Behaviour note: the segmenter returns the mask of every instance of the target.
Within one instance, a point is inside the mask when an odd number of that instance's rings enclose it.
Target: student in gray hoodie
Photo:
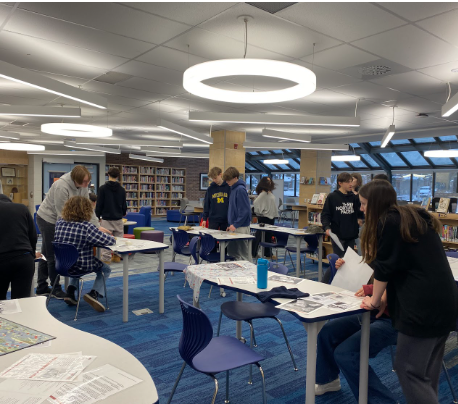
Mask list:
[[[48,286],[48,276],[52,285],[58,275],[55,270],[55,259],[53,245],[56,223],[61,217],[62,210],[67,200],[74,196],[81,196],[89,198],[88,186],[92,176],[85,166],[78,165],[74,167],[72,171],[63,175],[59,180],[53,183],[37,213],[37,224],[42,236],[42,244],[41,253],[46,257],[46,261],[44,260],[40,261],[38,268],[38,282],[36,291],[36,295],[41,296],[48,296],[52,289]],[[53,297],[63,301],[66,294],[58,283],[53,293]],[[108,230],[100,226],[94,213],[90,222],[98,227],[100,231],[111,234]]]

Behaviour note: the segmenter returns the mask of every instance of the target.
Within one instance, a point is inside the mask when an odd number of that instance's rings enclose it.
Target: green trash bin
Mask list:
[[[141,233],[144,231],[154,230],[154,228],[152,227],[135,227],[133,230],[133,232],[136,240],[141,238]]]

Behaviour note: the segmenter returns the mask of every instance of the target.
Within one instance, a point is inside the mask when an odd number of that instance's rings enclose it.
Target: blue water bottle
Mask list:
[[[260,289],[266,289],[267,287],[268,269],[269,265],[268,260],[261,258],[259,258],[257,262],[257,287]]]

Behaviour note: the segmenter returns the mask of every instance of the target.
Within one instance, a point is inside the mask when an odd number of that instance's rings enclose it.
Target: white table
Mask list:
[[[300,246],[304,236],[316,234],[318,237],[318,281],[322,280],[323,273],[322,266],[322,247],[323,237],[324,233],[307,233],[302,229],[290,228],[278,226],[270,225],[266,224],[263,228],[258,224],[251,224],[250,229],[260,230],[262,233],[262,241],[265,242],[265,231],[275,231],[288,234],[294,237],[296,242],[296,277],[300,277],[300,263],[301,261]]]
[[[359,404],[367,404],[368,384],[369,349],[370,327],[370,312],[362,309],[358,309],[341,312],[336,312],[324,307],[304,316],[290,312],[301,321],[307,333],[307,349],[306,382],[306,404],[315,404],[316,358],[316,348],[318,332],[329,319],[348,316],[353,314],[362,313],[362,321],[360,354],[360,373]],[[300,290],[311,294],[331,291],[338,292],[343,290],[340,288],[322,283],[305,279],[297,285],[293,285]],[[264,289],[258,289],[256,285],[250,284],[239,284],[235,285],[224,285],[225,288],[233,290],[237,292],[237,300],[242,301],[242,293],[253,295],[266,290]],[[269,280],[267,290],[280,286],[292,287],[292,285]],[[186,271],[192,273],[198,271],[202,265],[188,266]],[[279,303],[285,303],[291,299],[274,299]],[[206,282],[215,285],[217,284],[214,279],[205,279]],[[241,339],[241,330],[236,329],[236,337]],[[251,264],[253,270],[257,267],[253,264]]]
[[[128,254],[140,252],[147,250],[157,251],[159,256],[159,313],[164,313],[164,249],[170,248],[165,244],[147,240],[127,239],[121,239],[118,241],[122,244],[115,244],[117,245],[107,247],[123,257],[123,322],[128,322],[128,316],[129,312],[128,305],[128,279],[129,263]]]
[[[83,355],[93,355],[97,357],[85,370],[95,369],[106,364],[110,364],[144,381],[143,382],[100,401],[101,404],[122,404],[134,402],[138,404],[152,404],[158,402],[158,394],[154,383],[149,373],[141,363],[131,354],[116,344],[102,338],[68,326],[55,319],[46,308],[46,297],[35,297],[19,300],[22,312],[8,315],[2,313],[2,317],[56,337],[51,343],[51,347],[30,348],[24,349],[1,356],[0,369],[3,370],[30,353],[68,353],[81,351]]]

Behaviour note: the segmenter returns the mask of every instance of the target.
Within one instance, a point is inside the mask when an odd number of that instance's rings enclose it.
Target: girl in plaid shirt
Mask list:
[[[106,264],[94,257],[93,251],[93,247],[101,247],[114,245],[116,241],[114,237],[102,232],[93,224],[89,222],[92,216],[93,210],[92,206],[88,198],[78,196],[74,196],[65,203],[62,213],[62,218],[56,222],[55,237],[55,241],[61,243],[65,243],[74,245],[78,251],[78,260],[69,272],[77,274],[96,273],[96,278],[91,291],[82,298],[93,307],[96,311],[102,312],[106,309],[99,300],[103,296],[104,290],[102,276],[102,271],[106,281],[111,273],[111,268]],[[76,305],[75,293],[78,286],[78,280],[71,277],[67,291],[67,295],[63,300],[70,305]]]

